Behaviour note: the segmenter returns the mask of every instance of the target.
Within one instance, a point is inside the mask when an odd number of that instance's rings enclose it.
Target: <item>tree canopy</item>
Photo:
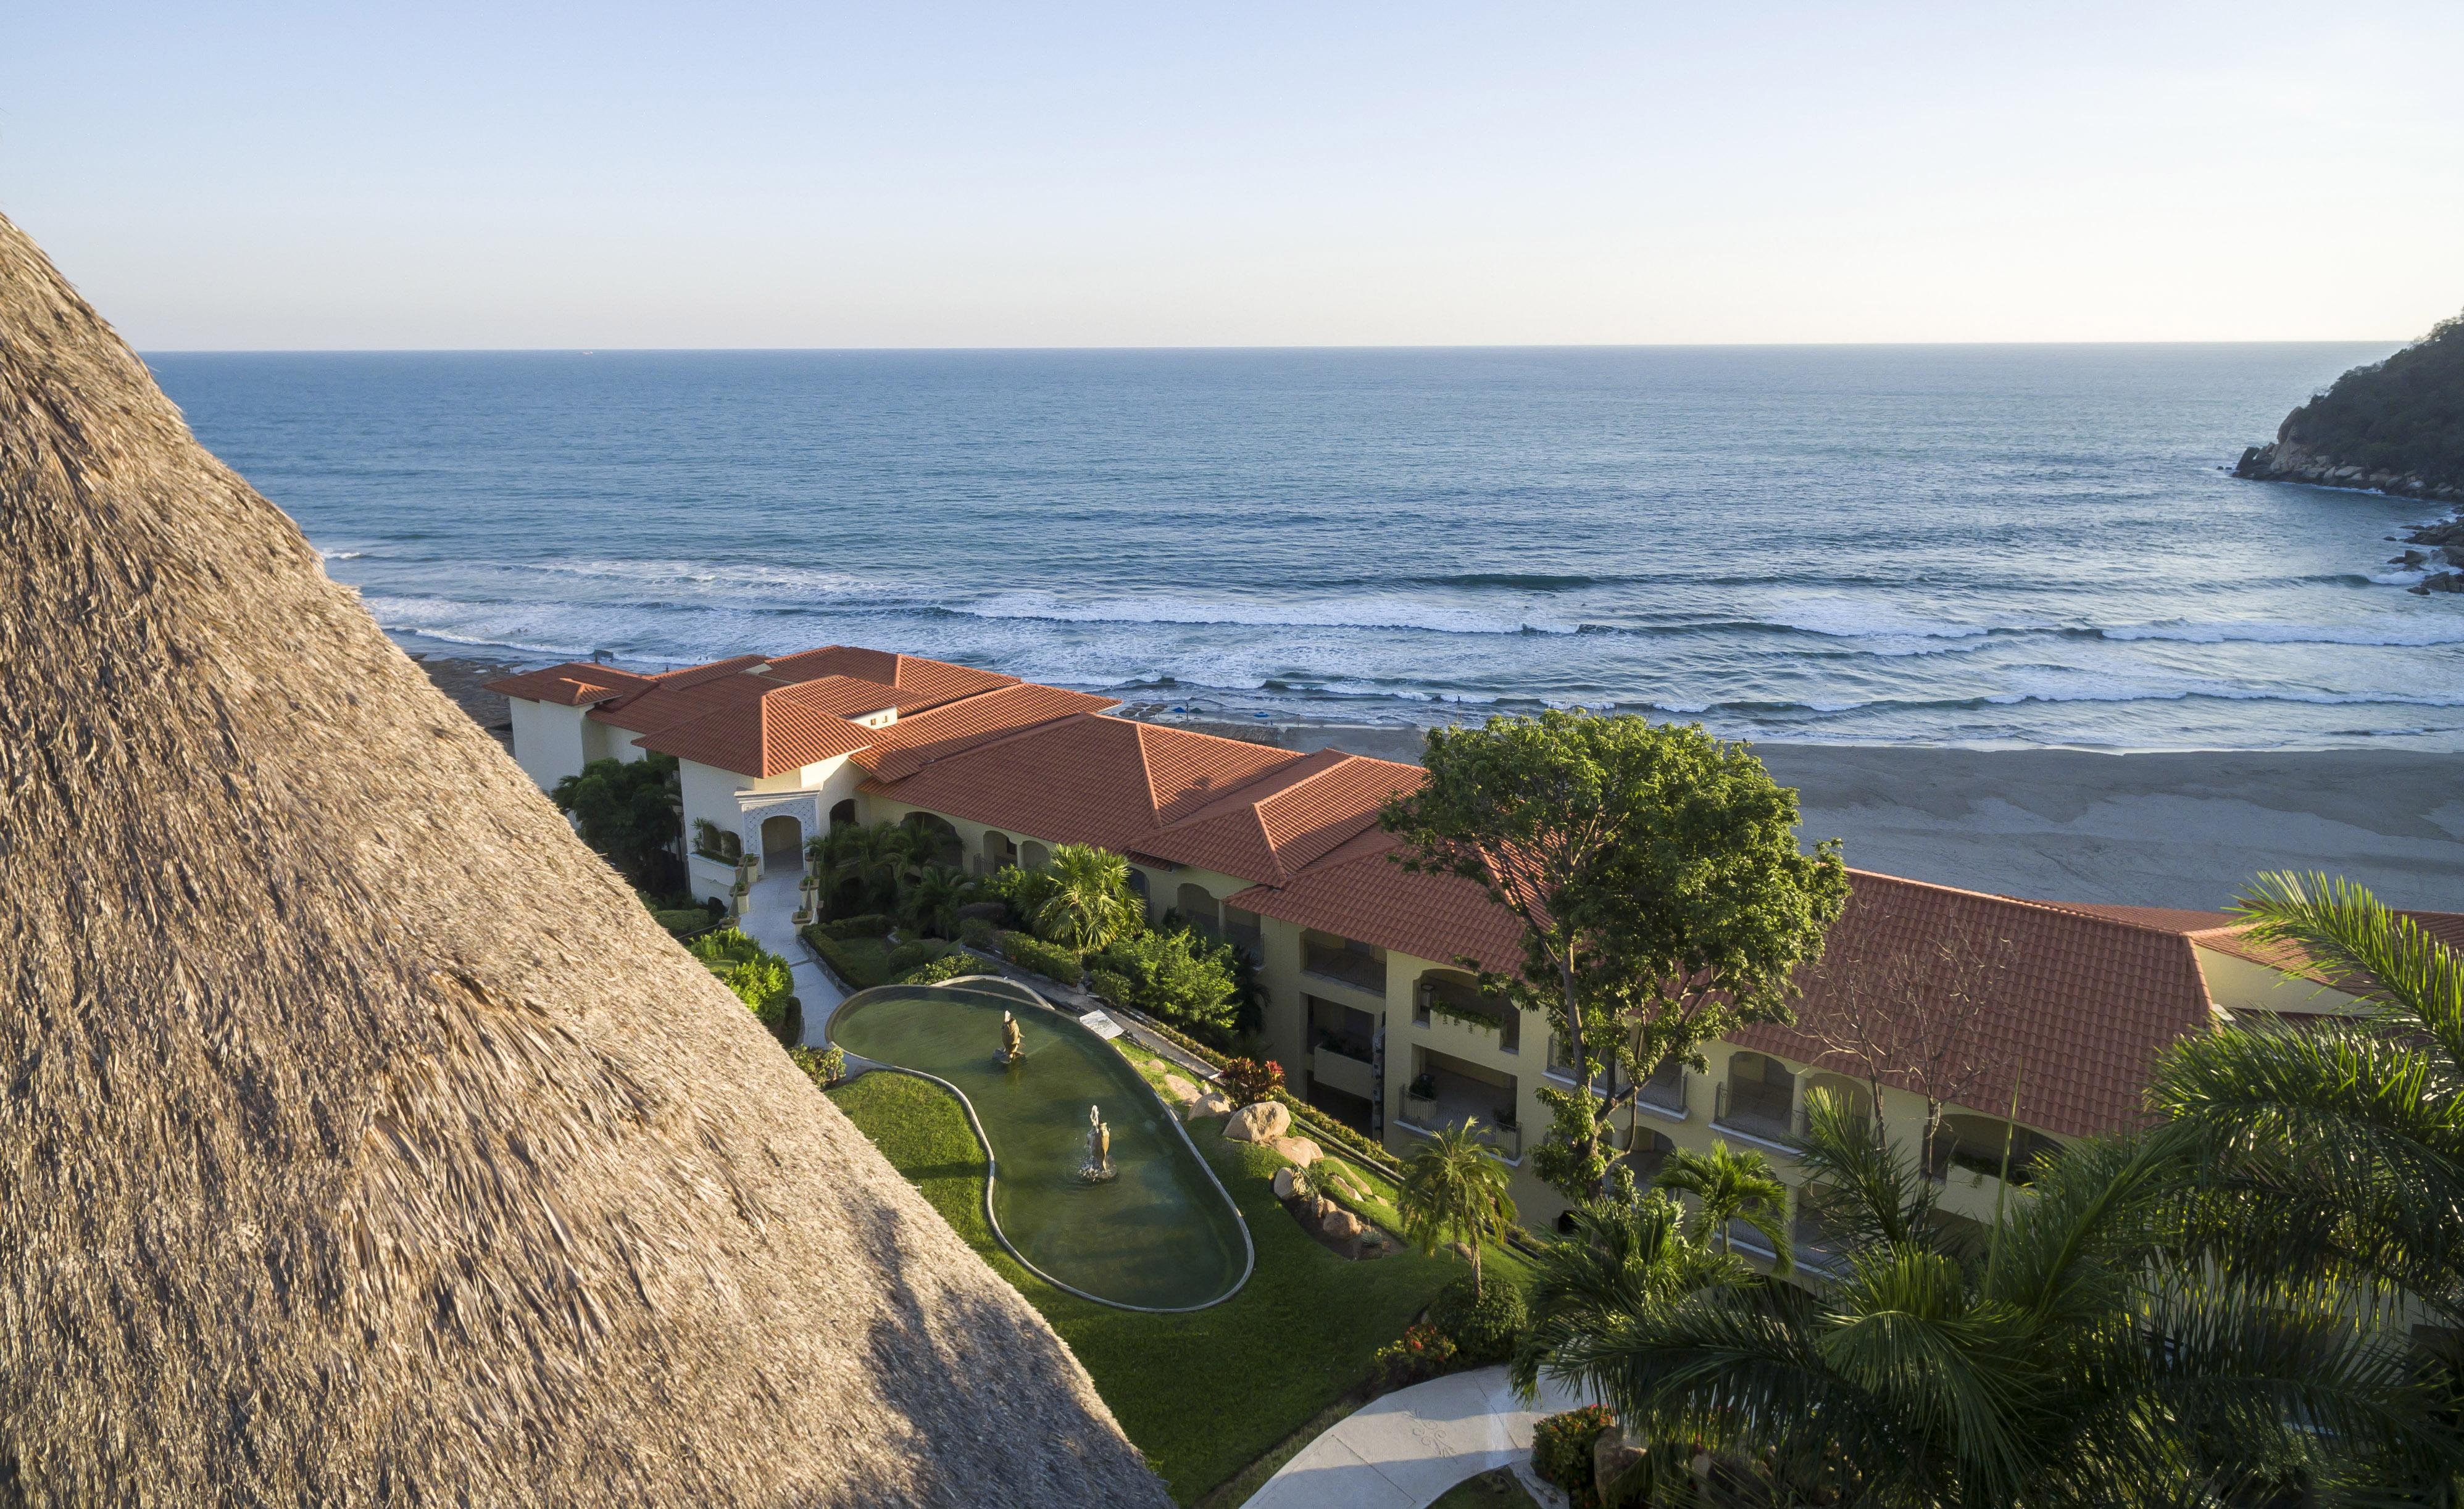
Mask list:
[[[2464,315],[2439,323],[2427,337],[2380,362],[2345,371],[2331,387],[2291,412],[2279,429],[2279,439],[2339,462],[2414,474],[2434,485],[2464,483]]]
[[[636,762],[605,758],[587,762],[579,774],[561,779],[549,795],[556,807],[573,817],[580,836],[639,888],[659,895],[680,888],[684,869],[676,849],[682,835],[678,764],[673,756],[652,754]]]
[[[1476,729],[1433,729],[1426,741],[1422,785],[1387,804],[1382,822],[1402,840],[1397,860],[1410,869],[1468,879],[1523,923],[1524,956],[1515,972],[1484,972],[1483,988],[1549,1017],[1566,1071],[1606,1093],[1541,1088],[1554,1122],[1535,1155],[1536,1172],[1574,1199],[1596,1192],[1607,1171],[1610,1119],[1666,1061],[1702,1068],[1701,1044],[1746,1022],[1788,1019],[1794,967],[1815,955],[1845,903],[1849,884],[1834,840],[1808,856],[1796,844],[1797,801],[1743,745],[1718,741],[1698,726],[1654,725],[1641,717],[1551,711],[1534,717],[1496,717]]]

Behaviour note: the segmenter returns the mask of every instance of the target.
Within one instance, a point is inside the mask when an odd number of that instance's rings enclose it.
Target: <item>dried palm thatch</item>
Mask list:
[[[501,754],[390,645],[284,516],[200,447],[137,359],[13,225],[0,218],[0,1499],[60,1502],[1165,1503],[1070,1353],[783,1059],[759,1023],[674,946]]]

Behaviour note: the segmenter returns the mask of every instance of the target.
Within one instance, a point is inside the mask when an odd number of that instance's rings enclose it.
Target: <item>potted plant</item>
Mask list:
[[[1433,1101],[1436,1097],[1434,1075],[1424,1071],[1413,1079],[1406,1091],[1410,1098],[1424,1101]]]

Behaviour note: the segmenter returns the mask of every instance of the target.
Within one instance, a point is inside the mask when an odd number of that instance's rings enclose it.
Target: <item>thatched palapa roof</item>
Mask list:
[[[282,514],[201,448],[133,354],[13,225],[0,218],[0,1498],[60,1502],[865,1503],[1161,1504],[1167,1501],[1063,1345],[780,1054],[755,1020],[664,935],[510,762],[390,645]]]

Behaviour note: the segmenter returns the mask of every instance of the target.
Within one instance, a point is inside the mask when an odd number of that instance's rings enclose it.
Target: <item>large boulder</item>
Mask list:
[[[1229,1115],[1234,1109],[1232,1102],[1220,1088],[1209,1086],[1190,1106],[1188,1113],[1190,1119]]]
[[[1262,1102],[1242,1108],[1231,1115],[1223,1133],[1226,1139],[1255,1143],[1270,1143],[1286,1134],[1290,1123],[1289,1112],[1283,1104],[1273,1102]]]
[[[1199,1100],[1199,1090],[1194,1083],[1177,1074],[1167,1073],[1163,1076],[1162,1086],[1165,1094],[1177,1104],[1187,1105]]]
[[[1595,1438],[1593,1449],[1595,1488],[1603,1495],[1627,1472],[1642,1459],[1644,1454],[1640,1448],[1625,1443],[1620,1430],[1615,1428],[1603,1432]]]
[[[1287,1199],[1293,1197],[1297,1188],[1294,1169],[1287,1167],[1277,1170],[1272,1179],[1272,1191],[1278,1199]]]
[[[1348,1240],[1359,1236],[1365,1228],[1359,1217],[1352,1212],[1338,1207],[1330,1211],[1321,1220],[1321,1229],[1329,1237],[1338,1240]]]
[[[1276,1152],[1300,1168],[1307,1169],[1317,1163],[1325,1155],[1320,1147],[1310,1139],[1294,1136],[1285,1136],[1274,1139],[1269,1145]]]

